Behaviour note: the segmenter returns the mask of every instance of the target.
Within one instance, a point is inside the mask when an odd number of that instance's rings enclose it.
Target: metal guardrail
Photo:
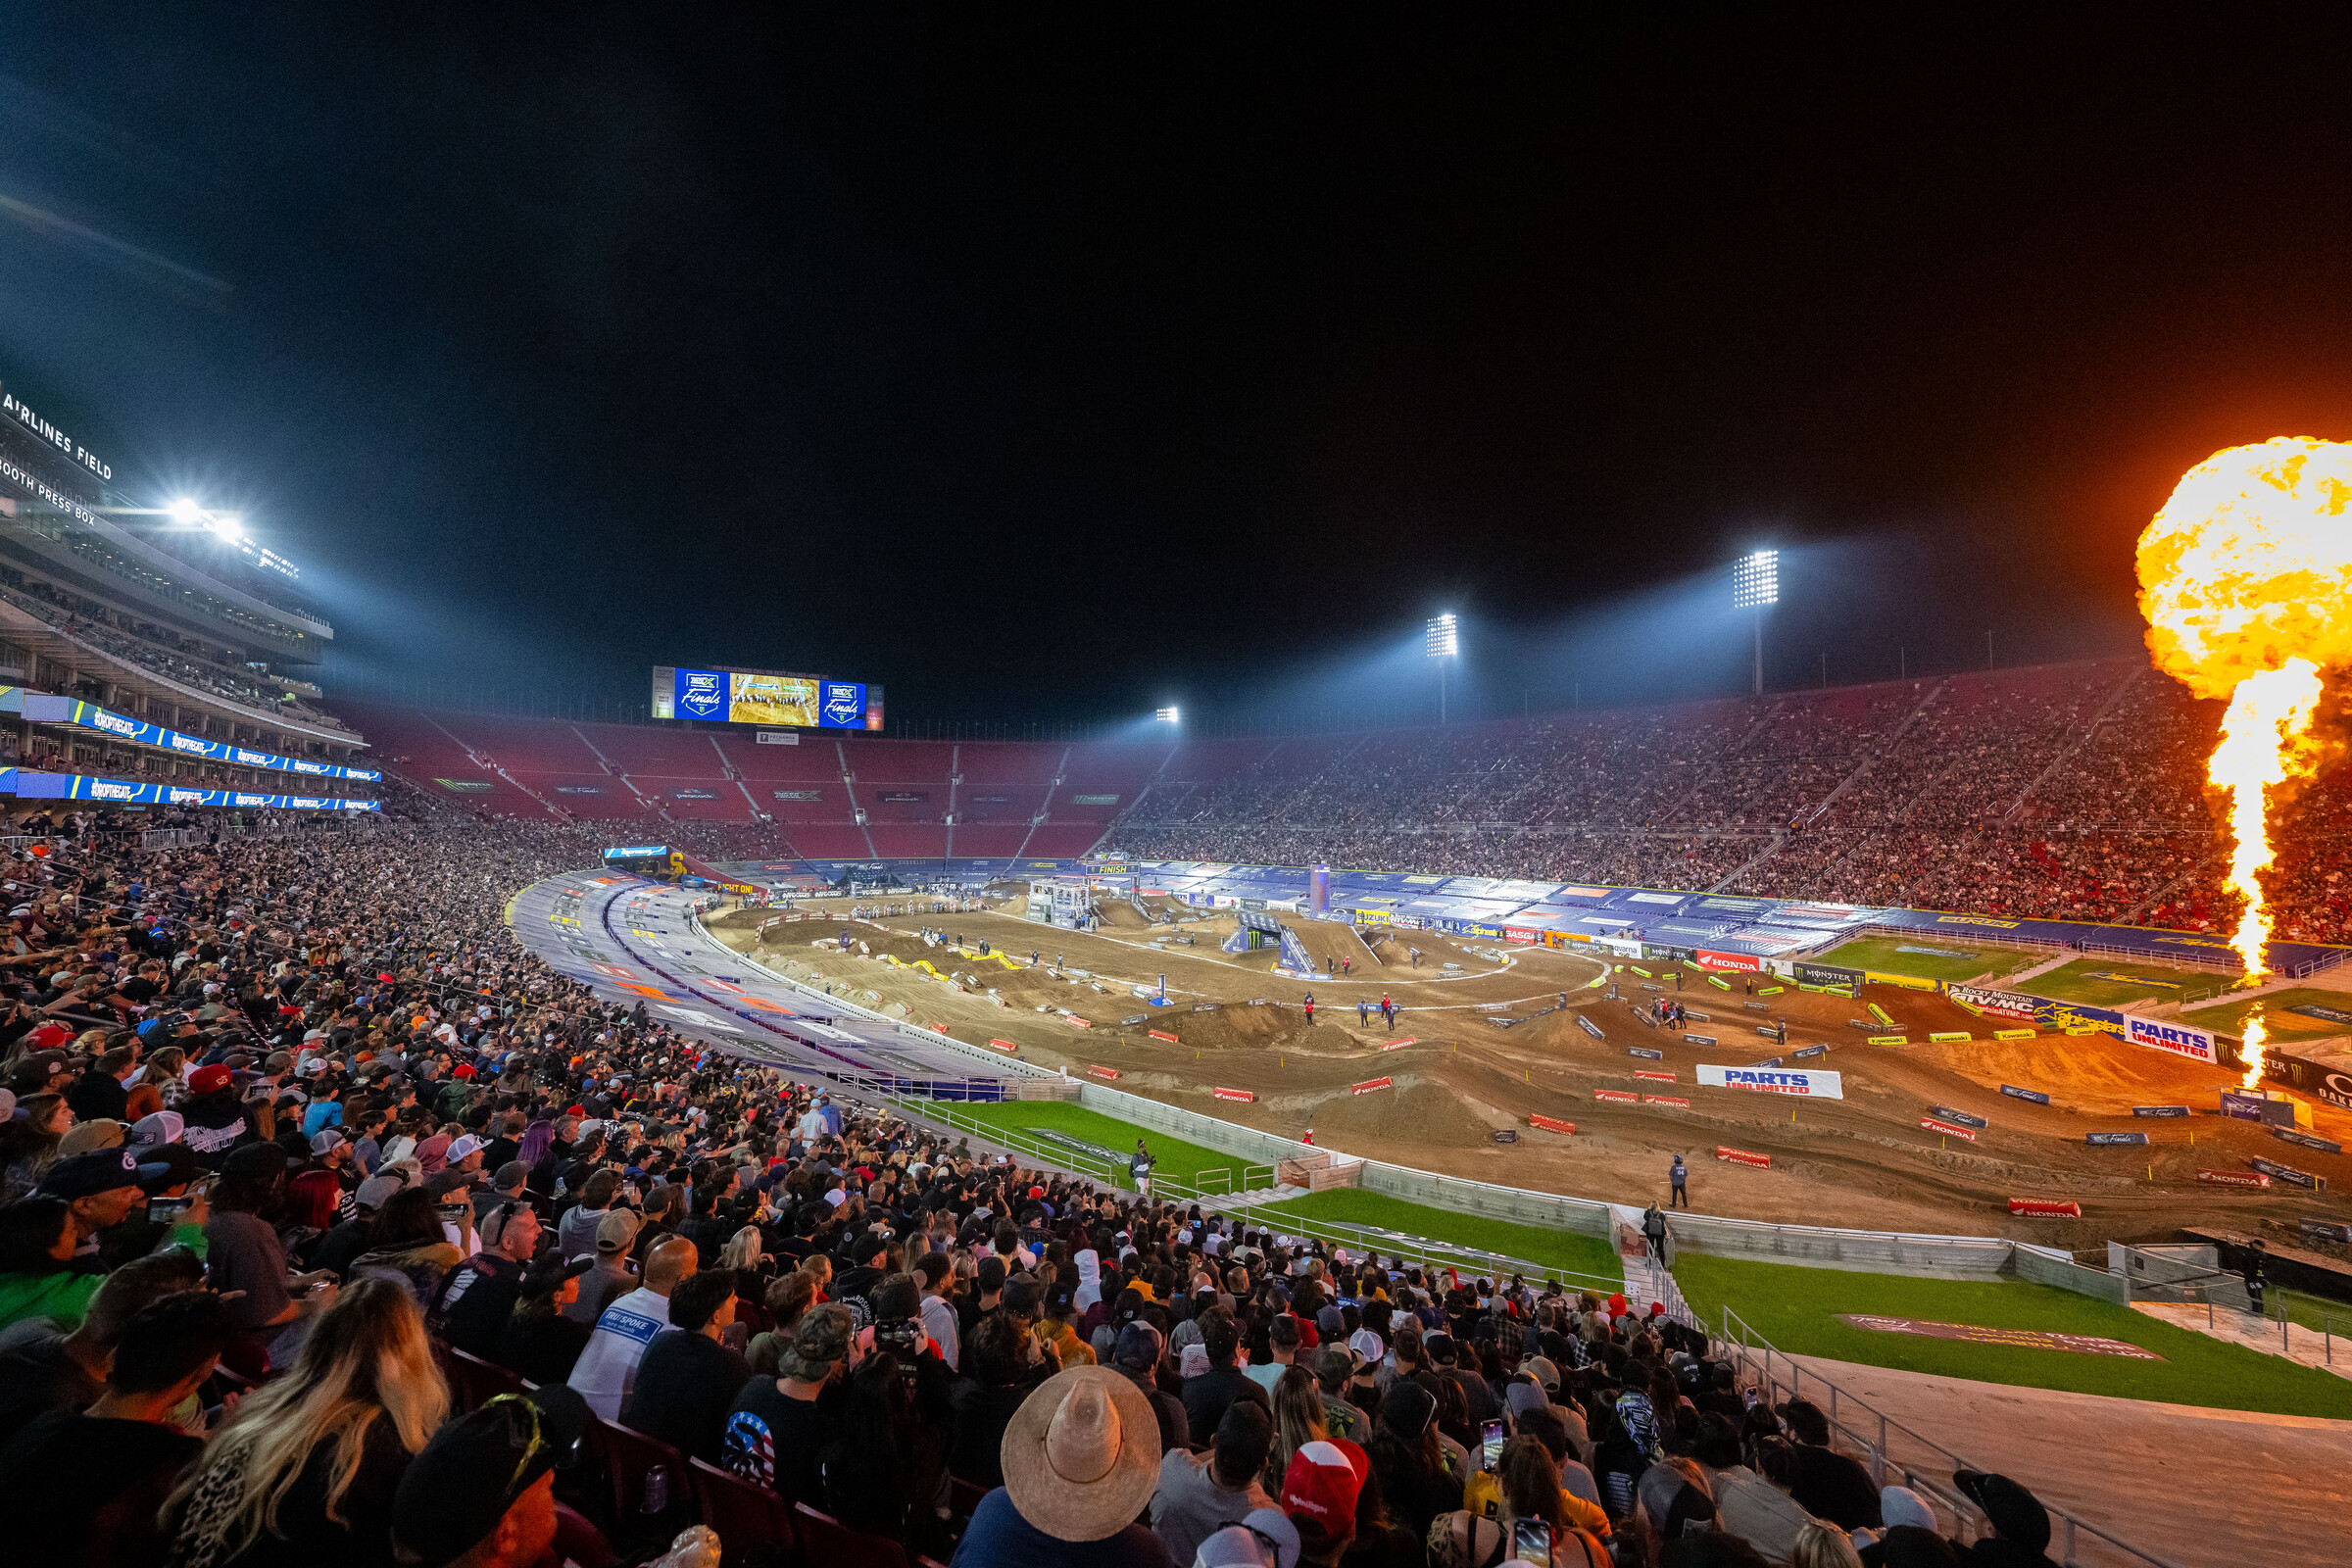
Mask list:
[[[1777,1392],[1785,1387],[1790,1398],[1804,1396],[1803,1383],[1809,1378],[1827,1396],[1825,1412],[1833,1430],[1868,1453],[1874,1484],[1884,1488],[1890,1467],[1905,1485],[1935,1500],[1971,1529],[1981,1528],[1982,1513],[1950,1485],[1952,1472],[1984,1468],[1887,1415],[1885,1411],[1772,1346],[1726,1303],[1722,1308],[1723,1344],[1737,1352],[1740,1371],[1763,1384],[1765,1402],[1778,1404]],[[2085,1537],[2119,1552],[2126,1561],[2155,1568],[2180,1568],[2177,1563],[2136,1547],[2062,1507],[2042,1501],[2056,1525],[2050,1547],[2067,1568],[2093,1568],[2092,1562],[2079,1554]],[[1937,1461],[1938,1469],[1925,1470],[1895,1459],[1889,1450],[1890,1434],[1920,1446]],[[1850,1425],[1840,1414],[1841,1409],[1860,1412],[1875,1423],[1875,1430]]]
[[[1617,1277],[1592,1275],[1483,1250],[1380,1229],[1279,1212],[1266,1212],[1255,1204],[1223,1210],[1250,1222],[1250,1228],[1295,1234],[1356,1250],[1360,1254],[1396,1257],[1426,1269],[1437,1267],[1466,1268],[1483,1277],[1518,1276],[1563,1283],[1581,1281],[1605,1288],[1605,1294],[1615,1294],[1625,1283]]]

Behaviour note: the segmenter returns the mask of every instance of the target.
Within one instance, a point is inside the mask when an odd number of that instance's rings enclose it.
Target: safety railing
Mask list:
[[[1983,1529],[1982,1512],[1951,1485],[1954,1472],[1984,1468],[1903,1423],[1770,1344],[1726,1303],[1721,1310],[1722,1342],[1737,1355],[1740,1376],[1761,1387],[1764,1402],[1778,1405],[1783,1388],[1789,1398],[1806,1397],[1823,1409],[1833,1431],[1866,1453],[1875,1486],[1890,1486],[1889,1474],[1899,1477],[1899,1483],[1932,1498],[1971,1532]],[[2050,1549],[2067,1568],[2088,1568],[2115,1560],[2158,1568],[2180,1568],[2177,1563],[2134,1546],[2063,1507],[2043,1501],[2055,1524]],[[1924,1459],[1897,1459],[1889,1446],[1897,1437],[1925,1451]],[[2094,1542],[2117,1553],[2089,1559],[2081,1554]]]
[[[1579,1290],[1592,1289],[1604,1296],[1622,1290],[1624,1281],[1618,1277],[1588,1274],[1527,1259],[1402,1233],[1265,1209],[1253,1204],[1229,1211],[1250,1228],[1305,1237],[1352,1250],[1362,1256],[1392,1257],[1427,1269],[1450,1267],[1457,1272],[1499,1280],[1514,1275],[1533,1281],[1548,1281]]]
[[[2307,1340],[2314,1331],[2322,1337],[2324,1365],[2333,1369],[2332,1342],[2334,1338],[2352,1337],[2352,1318],[2327,1309],[2338,1303],[2272,1287],[2267,1294],[2266,1306],[2275,1304],[2281,1352],[2292,1358],[2292,1329],[2301,1328]]]

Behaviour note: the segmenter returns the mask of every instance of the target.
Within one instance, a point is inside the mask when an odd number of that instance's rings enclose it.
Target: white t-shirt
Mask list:
[[[601,1419],[615,1423],[633,1386],[637,1367],[653,1338],[670,1325],[668,1297],[641,1287],[613,1300],[600,1317],[566,1383]]]

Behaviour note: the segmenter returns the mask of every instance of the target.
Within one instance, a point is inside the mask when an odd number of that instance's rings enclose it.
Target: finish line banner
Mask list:
[[[286,758],[226,743],[208,740],[121,714],[90,702],[17,689],[0,691],[0,711],[22,711],[27,721],[74,724],[135,744],[151,746],[179,755],[270,771],[292,772],[317,777],[380,781],[380,772]]]
[[[1697,1082],[1700,1086],[1733,1088],[1764,1093],[1825,1099],[1843,1099],[1840,1072],[1817,1069],[1766,1068],[1700,1064],[1695,1069]]]

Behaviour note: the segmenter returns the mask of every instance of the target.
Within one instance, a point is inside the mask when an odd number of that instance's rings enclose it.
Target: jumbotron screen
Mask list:
[[[884,688],[879,685],[784,672],[712,667],[653,666],[650,710],[657,719],[692,719],[776,726],[880,730],[884,729]]]

